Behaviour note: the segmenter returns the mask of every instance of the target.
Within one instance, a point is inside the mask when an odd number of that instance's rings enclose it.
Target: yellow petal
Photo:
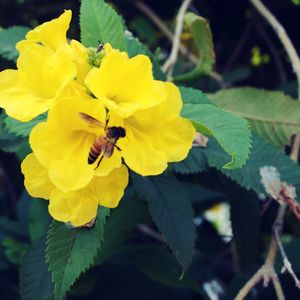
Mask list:
[[[65,89],[66,85],[72,81],[76,74],[76,68],[68,49],[63,47],[58,51],[55,52],[40,45],[35,45],[22,51],[18,60],[18,71],[14,70],[7,70],[0,73],[0,107],[4,108],[9,116],[21,121],[25,122],[30,120],[49,109],[56,100],[61,91]]]
[[[65,12],[57,18],[47,22],[43,23],[27,33],[26,39],[18,43],[16,47],[20,52],[25,48],[32,45],[32,43],[40,43],[47,47],[51,48],[54,50],[58,49],[61,46],[67,43],[66,34],[67,30],[68,30],[72,15],[72,10],[65,10]]]
[[[41,97],[33,93],[33,92],[28,85],[23,79],[23,77],[21,73],[15,70],[6,70],[0,73],[0,107],[5,109],[6,113],[11,117],[23,122],[29,121],[40,114],[41,114],[48,110],[52,103],[53,99],[49,98],[49,99]]]
[[[86,48],[79,42],[75,40],[72,40],[70,44],[71,47],[74,51],[74,57],[77,68],[77,73],[76,78],[79,83],[83,85],[86,76],[90,70],[91,69],[91,65],[89,65],[88,60],[88,55],[87,48]]]
[[[129,125],[126,129],[126,138],[127,142],[126,147],[122,147],[122,155],[128,167],[137,173],[146,176],[161,174],[167,167],[167,161],[166,154],[158,149],[155,148],[155,140],[152,140],[148,133],[138,129],[133,126],[129,127]]]
[[[65,192],[79,189],[84,187],[90,182],[94,175],[94,171],[95,165],[88,165],[88,157],[90,149],[97,136],[103,134],[103,128],[91,126],[81,119],[80,112],[88,114],[104,123],[106,113],[104,107],[97,101],[89,99],[83,100],[79,98],[63,98],[49,111],[47,122],[39,123],[32,131],[30,137],[30,144],[40,163],[49,169],[49,176],[52,182],[60,189]]]
[[[49,179],[47,170],[40,164],[33,153],[30,153],[23,161],[21,167],[22,172],[25,178],[24,184],[29,194],[33,197],[40,198],[49,199],[51,192],[56,188],[53,184]]]
[[[142,175],[154,175],[162,173],[167,166],[167,162],[179,161],[184,159],[187,155],[192,145],[193,138],[195,134],[195,130],[191,122],[179,116],[182,105],[181,97],[178,89],[175,85],[168,83],[164,83],[167,95],[167,100],[156,106],[145,110],[139,110],[124,122],[125,126],[127,143],[121,153],[124,158],[127,165],[136,172]]]
[[[49,207],[49,212],[53,218],[59,221],[66,222],[71,222],[75,226],[80,226],[85,224],[92,220],[97,215],[98,202],[94,195],[88,193],[84,190],[69,192],[65,193],[57,189],[51,193]]]
[[[101,64],[100,68],[93,68],[88,75],[85,82],[87,86],[96,97],[101,101],[103,101],[104,105],[113,112],[123,117],[127,117],[131,115],[139,109],[145,109],[156,105],[166,100],[166,95],[164,86],[161,82],[153,80],[151,62],[147,56],[143,55],[139,55],[129,59],[126,53],[115,50],[111,50],[104,58]]]
[[[95,177],[90,184],[87,189],[98,199],[98,203],[102,206],[110,208],[114,208],[118,206],[119,202],[123,196],[125,188],[128,184],[128,171],[126,166],[122,165],[122,166],[118,168],[113,170],[109,175],[98,177],[100,176]]]

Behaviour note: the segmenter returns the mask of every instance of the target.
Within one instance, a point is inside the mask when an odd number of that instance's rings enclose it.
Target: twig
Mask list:
[[[162,68],[164,72],[167,72],[167,75],[168,79],[172,77],[173,69],[178,57],[179,48],[180,44],[180,37],[182,32],[184,20],[184,17],[189,6],[192,0],[184,0],[179,10],[177,17],[175,32],[172,45],[172,49],[169,57],[165,63]]]
[[[279,250],[280,253],[283,260],[283,269],[282,267],[281,273],[284,273],[286,270],[291,275],[295,282],[296,288],[297,286],[300,290],[300,281],[297,277],[292,268],[292,266],[286,254],[281,242],[280,237],[281,231],[280,233],[280,228],[275,227],[274,230],[274,236],[276,240]]]
[[[264,17],[266,20],[272,27],[277,34],[287,53],[290,59],[292,66],[293,69],[296,75],[298,83],[298,97],[300,100],[300,60],[294,47],[291,41],[284,28],[269,10],[264,5],[260,0],[249,0]]]
[[[244,299],[253,287],[263,278],[264,286],[268,285],[269,281],[271,280],[275,289],[278,300],[284,300],[285,298],[281,285],[274,268],[275,261],[277,253],[279,247],[281,254],[285,254],[284,250],[280,241],[280,237],[284,222],[284,216],[287,208],[287,204],[282,204],[279,208],[273,227],[273,234],[268,253],[267,258],[264,264],[252,277],[239,292],[235,300],[240,300]],[[264,6],[260,0],[249,0],[264,17],[276,32],[290,59],[294,71],[297,77],[298,85],[298,97],[300,101],[300,60],[295,49],[283,27],[268,9]],[[299,144],[296,138],[293,144],[291,154],[291,158],[297,161],[299,150]],[[285,268],[290,267],[288,263]],[[296,284],[299,282],[295,280]]]
[[[168,39],[172,44],[174,37],[174,36],[172,32],[164,23],[154,11],[142,1],[133,0],[132,2],[136,7],[138,9],[146,15]],[[186,57],[193,63],[196,65],[198,63],[199,59],[192,53],[182,44],[179,44],[179,52]],[[215,72],[212,72],[208,75],[212,78],[218,83],[221,88],[223,88],[227,86],[224,82],[222,77],[219,73]]]

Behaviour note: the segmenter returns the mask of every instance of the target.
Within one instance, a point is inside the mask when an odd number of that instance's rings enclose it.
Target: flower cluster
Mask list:
[[[25,177],[25,187],[33,197],[49,199],[49,213],[57,220],[70,223],[75,226],[80,226],[89,222],[96,216],[98,205],[113,208],[117,206],[128,183],[128,168],[144,176],[161,174],[167,167],[167,163],[183,160],[191,147],[195,131],[191,123],[180,116],[182,102],[179,90],[174,84],[153,79],[151,62],[147,56],[141,54],[129,59],[128,54],[112,48],[109,44],[101,45],[95,49],[88,49],[75,40],[68,42],[66,35],[71,18],[71,11],[67,10],[58,18],[37,27],[26,35],[26,38],[17,44],[19,55],[17,63],[17,70],[5,70],[0,73],[0,105],[9,116],[23,122],[29,121],[42,113],[48,112],[47,120],[38,124],[32,129],[29,140],[33,152],[26,157],[22,164],[22,171]]]

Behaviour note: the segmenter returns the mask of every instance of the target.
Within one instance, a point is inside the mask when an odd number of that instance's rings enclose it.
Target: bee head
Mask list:
[[[122,127],[117,127],[119,131],[119,135],[122,139],[123,138],[126,136],[126,132],[124,128]]]
[[[124,138],[126,136],[126,132],[124,128],[122,127],[118,127],[114,126],[110,128],[110,135],[113,137]]]

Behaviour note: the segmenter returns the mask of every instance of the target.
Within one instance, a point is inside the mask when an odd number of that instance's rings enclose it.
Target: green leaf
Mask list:
[[[154,77],[158,80],[166,80],[166,76],[165,75],[162,71],[160,66],[157,60],[147,47],[138,40],[138,39],[131,36],[126,35],[126,39],[127,51],[130,58],[139,54],[143,54],[148,56],[151,59],[153,67],[153,73]]]
[[[47,115],[48,114],[42,114],[32,120],[28,122],[21,122],[8,116],[6,117],[4,121],[8,132],[15,134],[16,136],[20,136],[24,137],[29,136],[29,135],[31,131],[34,126],[41,122],[46,121]]]
[[[180,88],[179,86],[180,91],[183,101],[184,104],[206,104],[215,105],[208,97],[206,94],[199,90],[193,88],[189,88],[181,86]]]
[[[253,133],[252,141],[253,140],[251,153],[246,165],[239,169],[229,170],[222,168],[223,164],[229,159],[229,155],[225,153],[214,139],[209,140],[207,148],[197,148],[203,153],[206,160],[210,167],[214,167],[220,171],[225,175],[246,189],[255,191],[258,194],[265,193],[265,190],[261,183],[261,179],[259,173],[260,168],[264,166],[272,166],[276,167],[281,176],[281,179],[295,186],[297,195],[300,195],[300,167],[286,155],[272,145],[260,138],[257,134]]]
[[[256,131],[259,135],[268,140],[278,147],[282,148],[290,142],[291,135],[300,132],[300,103],[294,100],[289,96],[281,92],[276,92],[252,88],[232,88],[234,89],[223,90],[213,95],[210,95],[211,99],[219,106],[225,110],[240,116],[248,120],[251,125],[252,129]]]
[[[22,300],[43,300],[48,298],[53,295],[53,285],[51,281],[51,273],[48,271],[45,259],[46,237],[40,239],[29,249],[24,258],[21,266],[20,273],[20,291]]]
[[[97,47],[100,42],[106,43],[110,43],[112,47],[122,50],[126,50],[125,36],[125,32],[122,19],[116,12],[112,7],[102,0],[82,0],[81,4],[80,15],[81,41],[86,47]]]
[[[195,227],[193,221],[193,211],[191,203],[184,189],[175,178],[166,176],[155,176],[143,177],[132,173],[131,178],[138,195],[141,199],[147,201],[152,218],[155,223],[173,252],[184,271],[187,269],[191,262],[193,254],[193,250],[196,236],[195,231]]]
[[[92,265],[103,240],[104,225],[106,220],[106,217],[109,216],[109,209],[104,208],[100,208],[98,214],[96,223],[93,229],[77,228],[69,228],[63,223],[53,221],[48,232],[47,251],[47,261],[49,265],[49,269],[52,273],[52,279],[55,284],[55,299],[58,300],[63,299],[66,293],[81,273],[87,270]]]
[[[148,213],[146,205],[141,201],[136,196],[132,189],[133,188],[128,187],[118,207],[112,210],[111,214],[106,223],[104,233],[104,241],[99,252],[98,253],[96,261],[96,264],[101,264],[114,254],[119,251],[122,244],[126,239],[133,228],[137,226],[138,224],[147,222],[148,219],[150,219]]]
[[[199,293],[203,293],[197,281],[193,279],[187,275],[180,280],[181,271],[175,259],[167,249],[162,247],[158,245],[151,244],[149,245],[129,245],[124,247],[123,251],[132,263],[139,269],[147,276],[153,280],[158,282],[164,285],[176,288],[190,288]]]
[[[35,241],[41,238],[46,233],[47,229],[48,228],[51,221],[51,218],[48,212],[48,202],[43,199],[32,199],[30,205],[29,213],[28,216],[28,220],[29,234],[31,241]]]
[[[0,55],[4,58],[10,60],[16,60],[18,56],[18,53],[15,47],[17,43],[18,42],[24,38],[26,34],[30,29],[28,27],[18,26],[14,26],[0,31]]]
[[[199,60],[196,67],[188,73],[179,76],[174,79],[177,81],[187,81],[195,79],[197,77],[205,75],[210,74],[214,66],[215,62],[215,56],[213,43],[212,39],[212,35],[209,24],[207,20],[190,12],[185,15],[185,23],[192,34],[193,38],[198,50]]]
[[[203,154],[196,148],[192,148],[189,153],[187,157],[187,158],[180,162],[172,163],[169,164],[169,169],[179,174],[186,175],[200,173],[206,170],[208,167],[207,163],[205,159],[203,159]]]
[[[207,104],[184,104],[182,116],[192,121],[197,131],[209,136],[214,136],[218,142],[226,152],[230,154],[231,158],[231,161],[226,163],[223,167],[229,169],[238,168],[245,164],[250,152],[250,132],[247,121],[240,118],[217,107]]]

